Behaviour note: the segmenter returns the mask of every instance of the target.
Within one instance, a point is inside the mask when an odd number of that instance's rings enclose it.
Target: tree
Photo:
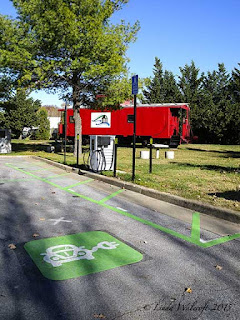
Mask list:
[[[232,72],[231,86],[232,92],[234,99],[237,103],[240,103],[240,70],[236,68],[234,68],[234,70]],[[240,68],[240,63],[238,63],[238,64]]]
[[[232,117],[231,132],[233,138],[234,136],[234,142],[231,143],[236,143],[240,144],[240,69],[236,68],[232,71],[231,84],[230,89],[231,91],[231,95],[233,103],[231,111]],[[240,63],[238,63],[239,68],[240,67]]]
[[[13,90],[17,88],[20,84],[19,80],[24,81],[29,78],[29,73],[28,68],[31,69],[34,65],[34,61],[31,52],[32,47],[33,49],[33,40],[30,34],[26,34],[25,27],[18,21],[10,18],[6,16],[0,15],[0,81],[1,85],[0,88],[1,100],[2,96],[6,97],[6,93],[13,93]]]
[[[155,62],[153,70],[153,78],[148,78],[145,80],[146,88],[143,92],[144,98],[144,102],[149,103],[162,103],[164,99],[163,88],[163,67],[161,62],[159,58],[155,57]]]
[[[5,115],[4,110],[0,108],[0,128],[5,127],[5,123],[6,119],[5,121]]]
[[[42,88],[59,92],[62,98],[67,98],[73,102],[75,125],[75,134],[80,133],[81,129],[81,120],[79,115],[80,105],[90,106],[94,105],[96,94],[104,92],[111,82],[126,70],[126,51],[130,42],[134,41],[139,27],[138,21],[132,26],[122,21],[117,25],[111,24],[110,19],[114,12],[121,9],[129,0],[57,0],[53,1],[31,0],[12,0],[19,18],[17,26],[20,31],[24,30],[24,37],[25,41],[20,44],[29,53],[25,68],[17,73],[22,85],[36,89]],[[21,48],[13,46],[14,52],[18,52]],[[11,66],[12,72],[18,69],[15,65]],[[8,20],[4,25],[8,24],[13,28],[12,24]],[[16,37],[11,34],[10,40]],[[4,43],[7,52],[6,39]],[[6,61],[10,60],[6,54]]]
[[[117,77],[113,80],[111,82],[108,87],[104,90],[104,94],[98,94],[96,95],[97,99],[96,103],[94,104],[93,108],[98,109],[109,109],[113,110],[121,108],[120,107],[121,103],[127,100],[131,100],[132,95],[131,94],[132,85],[131,80],[128,76],[127,74],[124,74],[119,77]]]
[[[199,122],[201,122],[202,110],[200,106],[201,105],[202,87],[202,83],[204,75],[203,72],[200,76],[199,73],[200,69],[196,67],[194,62],[192,61],[190,65],[186,64],[183,68],[179,67],[181,74],[179,77],[178,85],[180,89],[182,97],[182,102],[188,103],[191,108],[191,122],[193,129],[199,128]]]
[[[231,91],[231,79],[223,63],[218,64],[218,70],[213,70],[212,72],[208,72],[204,78],[202,84],[202,92],[199,107],[199,113],[200,115],[197,129],[197,133],[203,142],[218,143],[227,144],[232,143],[234,144],[239,142],[240,140],[239,130],[240,124],[239,105],[234,101],[233,94]]]
[[[37,112],[37,124],[39,128],[38,129],[36,132],[35,136],[36,140],[48,140],[50,135],[50,122],[48,118],[48,114],[46,109],[44,108],[40,108]]]
[[[175,103],[180,102],[181,97],[180,92],[173,74],[172,72],[167,70],[163,71],[163,66],[159,58],[156,57],[153,72],[153,78],[147,78],[145,81],[145,85],[146,89],[143,92],[143,102],[148,103]]]
[[[18,90],[15,96],[11,98],[6,103],[2,104],[2,108],[4,111],[4,117],[2,125],[7,128],[12,130],[12,132],[17,138],[22,136],[22,132],[24,127],[32,127],[36,125],[37,119],[37,110],[40,108],[41,104],[39,100],[33,100],[32,98],[28,98],[26,93],[22,90]]]

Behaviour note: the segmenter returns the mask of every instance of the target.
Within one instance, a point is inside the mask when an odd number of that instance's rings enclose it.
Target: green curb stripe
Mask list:
[[[149,226],[181,239],[194,244],[200,247],[205,248],[211,247],[215,245],[221,244],[232,240],[240,238],[240,233],[228,236],[218,238],[218,239],[207,241],[209,242],[200,242],[200,214],[197,212],[193,213],[192,224],[191,236],[189,237],[170,229],[141,218],[132,214],[117,208],[111,206],[105,203],[105,198],[99,201],[93,199],[80,194],[72,190],[67,189],[40,177],[28,172],[21,169],[15,167],[10,164],[5,164],[9,167],[34,177],[39,180],[47,183],[57,188],[68,192],[69,193],[91,202],[102,206],[122,215],[135,220]],[[120,192],[120,190],[117,191]],[[123,190],[125,189],[120,189]]]
[[[65,190],[71,188],[75,187],[79,185],[81,185],[92,181],[95,179],[89,179],[82,181],[66,187],[64,187]]]
[[[124,189],[121,189],[108,196],[99,201],[99,204],[101,204],[109,200],[114,197],[120,193],[124,191]]]

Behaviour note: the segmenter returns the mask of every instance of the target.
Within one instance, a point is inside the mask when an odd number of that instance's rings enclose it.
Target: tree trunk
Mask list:
[[[79,133],[79,145],[78,156],[80,157],[82,154],[82,125],[81,118],[79,112],[79,108],[74,108],[74,114],[75,128],[75,132],[74,149],[74,156],[77,157],[77,145],[78,141],[77,136]]]
[[[79,111],[80,111],[79,92],[77,85],[74,85],[73,88],[73,105],[74,113],[75,131],[74,150],[74,156],[77,157],[77,149],[78,140],[77,138],[79,134],[79,145],[78,156],[80,157],[82,154],[82,124],[80,115]]]

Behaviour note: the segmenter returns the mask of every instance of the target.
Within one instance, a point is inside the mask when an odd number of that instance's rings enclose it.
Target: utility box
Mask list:
[[[11,145],[11,133],[9,129],[0,129],[0,153],[11,153],[12,150]]]
[[[97,135],[90,135],[90,158],[89,165],[91,170],[95,172],[97,172],[113,170],[114,166],[114,146],[115,136]]]

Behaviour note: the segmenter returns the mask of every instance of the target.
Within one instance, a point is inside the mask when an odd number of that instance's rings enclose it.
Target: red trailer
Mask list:
[[[150,138],[153,138],[154,143],[163,143],[172,146],[177,146],[182,142],[188,142],[191,140],[190,135],[190,124],[189,120],[190,114],[190,109],[188,105],[179,103],[175,104],[147,104],[137,105],[136,112],[136,136],[137,142],[149,143]],[[82,120],[82,131],[83,141],[87,139],[91,135],[114,135],[119,138],[119,143],[129,144],[132,142],[133,130],[133,116],[134,110],[133,106],[125,106],[120,109],[112,111],[103,111],[80,108],[80,116]],[[67,109],[67,135],[68,139],[74,139],[75,133],[75,128],[73,114],[73,109]],[[62,116],[62,120],[59,126],[59,132],[60,136],[64,136],[64,110],[61,108]]]

